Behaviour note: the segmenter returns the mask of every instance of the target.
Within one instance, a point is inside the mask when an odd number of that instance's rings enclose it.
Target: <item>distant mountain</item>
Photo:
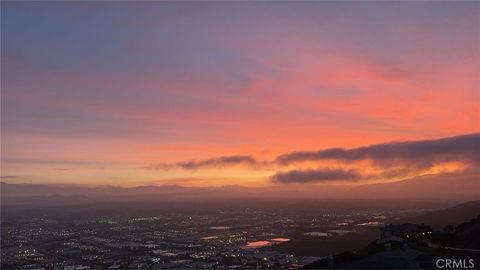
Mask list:
[[[476,201],[471,201],[445,209],[426,213],[412,219],[410,222],[417,223],[424,223],[429,225],[436,229],[441,230],[445,227],[449,225],[456,226],[463,222],[476,218],[480,213],[480,200],[474,200]]]
[[[110,186],[57,185],[37,184],[16,184],[1,182],[1,196],[2,204],[32,202],[31,198],[35,198],[35,202],[42,202],[41,197],[62,196],[66,198],[70,196],[82,196],[94,201],[137,201],[170,199],[179,200],[218,199],[243,199],[248,198],[257,199],[269,199],[274,198],[282,200],[286,203],[294,203],[300,199],[327,200],[331,202],[335,200],[376,201],[375,207],[391,207],[391,204],[379,203],[379,201],[387,202],[400,201],[403,208],[408,207],[438,208],[450,206],[457,203],[480,199],[480,189],[479,172],[464,173],[458,174],[427,175],[396,182],[361,185],[353,188],[347,185],[339,185],[335,183],[325,183],[321,185],[275,185],[263,187],[247,187],[232,185],[217,187],[188,187],[176,185],[126,187]]]
[[[155,194],[160,195],[195,191],[198,192],[207,192],[210,188],[193,188],[174,185],[152,186],[121,187],[117,186],[111,186],[107,185],[103,186],[92,186],[94,187],[68,184],[61,185],[53,184],[14,184],[1,182],[1,189],[2,197],[16,197],[39,196],[66,195],[76,195],[80,194],[92,197],[108,195],[114,195],[129,196]]]
[[[14,206],[8,209],[21,207],[26,208],[30,206],[37,207],[65,205],[95,204],[124,203],[132,205],[140,204],[169,206],[179,204],[199,207],[204,204],[225,206],[242,205],[242,207],[256,206],[281,208],[286,207],[302,210],[316,211],[348,209],[413,209],[419,206],[417,202],[391,199],[380,200],[373,198],[350,198],[345,192],[347,188],[339,187],[321,186],[316,189],[308,186],[293,186],[251,187],[234,186],[206,187],[186,187],[174,185],[162,186],[144,186],[132,187],[100,186],[92,187],[73,185],[12,184],[8,183],[1,183],[1,202],[3,207]]]
[[[480,177],[479,172],[472,172],[468,173],[454,173],[435,175],[426,175],[395,182],[362,185],[351,189],[348,193],[351,198],[365,198],[388,199],[398,199],[414,201],[434,201],[441,205],[446,206],[467,201],[480,199]]]

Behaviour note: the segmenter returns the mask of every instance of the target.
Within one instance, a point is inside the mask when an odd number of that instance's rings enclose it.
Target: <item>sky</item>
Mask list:
[[[2,181],[12,183],[52,183],[129,186],[148,185],[221,186],[227,185],[258,186],[339,184],[344,185],[390,182],[429,174],[438,175],[476,171],[480,161],[480,122],[480,1],[361,1],[275,2],[71,1],[2,1],[1,18],[1,169]]]

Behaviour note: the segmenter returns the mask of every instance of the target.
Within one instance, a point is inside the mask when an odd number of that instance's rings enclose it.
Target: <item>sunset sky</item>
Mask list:
[[[255,2],[91,1],[81,2],[41,1],[2,2],[1,35],[1,99],[2,181],[10,183],[57,183],[130,186],[149,185],[219,186],[228,185],[256,186],[336,183],[340,185],[396,181],[422,175],[478,170],[480,162],[480,68],[480,1],[427,1]]]

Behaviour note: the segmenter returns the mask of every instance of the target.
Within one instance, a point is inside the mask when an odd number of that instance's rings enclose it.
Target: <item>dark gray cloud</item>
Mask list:
[[[299,183],[329,181],[351,181],[371,179],[389,179],[397,177],[407,176],[431,168],[437,164],[456,161],[464,164],[470,169],[477,167],[480,163],[480,134],[472,134],[433,140],[429,140],[406,142],[395,142],[379,144],[350,149],[334,148],[317,151],[300,151],[287,154],[281,155],[276,158],[275,163],[281,165],[289,165],[309,161],[318,161],[320,166],[322,161],[327,160],[335,160],[348,163],[364,160],[368,160],[372,161],[374,165],[380,168],[382,171],[376,174],[362,175],[355,171],[347,170],[326,170],[322,169],[312,170],[294,170],[287,172],[281,172],[276,174],[271,177],[272,181],[278,183]]]
[[[426,168],[440,162],[457,161],[461,161],[471,164],[480,162],[480,134],[471,134],[433,140],[429,140],[385,143],[350,149],[338,148],[334,148],[317,151],[298,151],[278,156],[275,161],[277,164],[284,165],[308,161],[335,160],[347,162],[351,162],[363,160],[370,160],[382,167],[386,167],[395,166],[399,164],[409,164],[419,168]]]
[[[400,176],[409,176],[410,174],[414,174],[420,170],[415,168],[405,167],[390,169],[385,169],[378,173],[362,174],[356,170],[330,169],[319,168],[317,169],[295,170],[283,172],[278,172],[270,177],[271,182],[282,184],[299,183],[307,183],[349,181],[378,180],[396,178]]]
[[[362,177],[360,174],[353,170],[329,169],[319,169],[315,170],[294,170],[286,172],[279,172],[269,178],[274,182],[283,184],[296,183],[308,183],[328,181],[355,181],[361,179]]]
[[[16,179],[20,177],[18,176],[12,176],[8,175],[6,176],[1,176],[0,179]]]
[[[94,161],[86,161],[70,160],[48,159],[23,158],[4,158],[6,159],[2,159],[2,162],[8,163],[23,164],[40,164],[53,165],[57,165],[62,166],[60,165],[70,166],[68,165],[75,166],[88,166],[103,167],[101,163],[98,163]]]
[[[163,163],[153,164],[147,167],[150,169],[160,169],[167,170],[175,168],[187,169],[188,170],[193,170],[201,168],[216,167],[224,167],[229,166],[244,165],[255,168],[260,166],[262,162],[260,162],[251,156],[245,155],[233,155],[231,156],[222,156],[214,158],[202,160],[185,161],[173,163]]]
[[[414,175],[419,172],[424,172],[438,164],[455,161],[463,163],[468,169],[477,167],[480,163],[480,133],[430,140],[384,143],[349,149],[341,148],[333,148],[316,151],[299,151],[281,155],[271,161],[260,161],[249,155],[241,155],[223,156],[202,160],[184,161],[173,163],[161,163],[148,166],[149,169],[160,169],[167,170],[177,168],[191,170],[206,168],[218,168],[242,165],[257,169],[262,168],[280,167],[309,161],[317,162],[318,169],[302,170],[294,170],[283,172],[278,172],[269,178],[275,183],[300,183],[330,181],[353,181],[369,179],[388,179]],[[326,164],[322,164],[328,160],[333,160],[346,163],[352,163],[365,160],[371,161],[379,170],[378,174],[362,175],[357,171],[337,169],[326,169]]]

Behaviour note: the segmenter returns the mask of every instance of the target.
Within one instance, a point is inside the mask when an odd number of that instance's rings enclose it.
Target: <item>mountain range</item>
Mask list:
[[[396,182],[358,185],[353,187],[326,183],[322,185],[279,185],[267,187],[246,187],[235,185],[216,187],[188,187],[176,185],[126,187],[112,186],[102,186],[62,185],[10,183],[0,182],[2,204],[12,204],[30,202],[43,202],[61,200],[68,202],[115,200],[179,199],[223,198],[266,198],[293,199],[297,198],[308,199],[351,199],[392,201],[404,201],[418,204],[418,206],[433,206],[439,208],[445,207],[467,201],[480,200],[478,174],[442,174],[442,178],[437,175],[426,175]]]

